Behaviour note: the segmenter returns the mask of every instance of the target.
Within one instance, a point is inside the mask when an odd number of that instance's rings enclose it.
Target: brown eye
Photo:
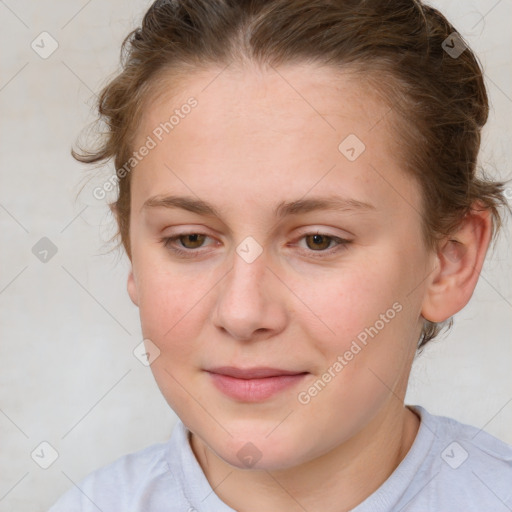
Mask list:
[[[333,238],[329,236],[320,234],[314,234],[310,235],[306,235],[304,238],[306,239],[306,243],[309,248],[313,250],[323,250],[328,248]]]
[[[183,246],[188,249],[195,249],[200,247],[204,241],[207,235],[193,233],[195,234],[187,234],[178,236],[177,238]]]

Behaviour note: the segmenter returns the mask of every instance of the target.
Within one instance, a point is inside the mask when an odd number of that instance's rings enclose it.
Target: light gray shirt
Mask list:
[[[483,431],[450,418],[432,415],[420,406],[410,406],[422,419],[414,442],[406,456],[392,474],[378,489],[352,510],[352,512],[431,512],[508,512],[512,511],[512,447]],[[235,512],[215,494],[196,459],[189,443],[189,432],[182,422],[178,421],[168,442],[152,445],[142,450],[122,457],[110,464],[93,472],[62,496],[48,512]]]

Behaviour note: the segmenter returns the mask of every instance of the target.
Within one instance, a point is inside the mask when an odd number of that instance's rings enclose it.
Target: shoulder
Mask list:
[[[465,504],[465,511],[488,509],[497,510],[506,509],[512,505],[512,446],[486,432],[482,429],[458,421],[452,418],[430,414],[423,408],[417,406],[413,408],[421,415],[423,424],[434,432],[433,441],[424,465],[422,476],[430,491],[423,494],[432,496],[428,499],[429,506],[445,508],[449,505]]]
[[[471,463],[484,463],[488,465],[497,465],[504,470],[512,471],[512,446],[490,434],[481,428],[466,424],[449,417],[430,414],[423,409],[425,421],[437,425],[436,432],[437,447],[442,447],[444,443],[448,443],[440,454],[450,467],[455,466],[462,466],[467,460]],[[451,458],[456,459],[449,464]]]
[[[163,493],[171,497],[176,490],[177,484],[169,468],[168,457],[172,456],[170,440],[165,443],[157,443],[135,452],[122,456],[113,462],[94,471],[75,484],[50,508],[49,512],[85,512],[101,510],[105,512],[124,510],[139,510],[136,504],[147,499],[148,490],[150,490],[154,500],[162,499]]]

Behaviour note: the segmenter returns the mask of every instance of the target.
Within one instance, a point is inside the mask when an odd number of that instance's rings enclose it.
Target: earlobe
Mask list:
[[[445,321],[463,308],[469,301],[474,291],[485,259],[491,236],[492,221],[489,210],[485,209],[472,209],[463,220],[456,232],[440,244],[436,260],[436,269],[429,280],[422,309],[422,316],[427,320],[437,323]]]
[[[130,297],[130,298],[134,304],[138,307],[138,298],[137,287],[134,276],[133,271],[133,269],[130,269],[127,282],[127,290]]]

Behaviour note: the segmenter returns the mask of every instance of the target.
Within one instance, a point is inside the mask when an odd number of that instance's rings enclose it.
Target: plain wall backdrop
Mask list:
[[[83,128],[95,118],[94,107],[95,95],[118,68],[120,44],[125,35],[138,24],[150,2],[138,0],[88,0],[56,1],[0,0],[0,259],[0,511],[34,512],[46,510],[62,493],[93,470],[125,454],[167,439],[177,418],[159,392],[150,371],[132,353],[142,339],[137,309],[126,295],[127,258],[109,250],[105,242],[113,231],[112,218],[105,203],[92,197],[92,187],[114,171],[112,164],[97,172],[103,175],[89,183],[83,181],[89,171],[70,157],[70,149]],[[446,338],[431,344],[414,364],[406,403],[421,404],[433,413],[450,416],[485,430],[512,444],[512,279],[510,222],[506,223],[497,247],[491,251],[470,304],[455,317],[454,327]],[[491,116],[484,132],[481,163],[495,178],[510,179],[512,121],[511,34],[512,2],[501,0],[435,2],[476,52],[483,64],[491,103]],[[52,446],[59,455],[49,468],[41,468],[52,460]]]

